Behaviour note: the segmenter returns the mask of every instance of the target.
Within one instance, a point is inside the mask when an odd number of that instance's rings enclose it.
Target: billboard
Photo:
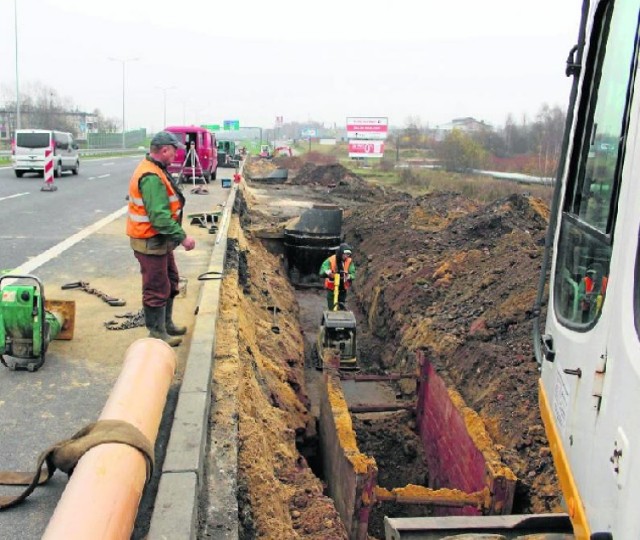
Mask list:
[[[347,117],[347,139],[382,140],[386,139],[388,132],[388,117]]]
[[[353,141],[349,141],[349,158],[382,158],[384,153],[384,142],[382,141],[371,140],[365,141]]]
[[[301,131],[301,138],[306,138],[317,137],[317,129],[313,128],[306,128],[302,130]]]

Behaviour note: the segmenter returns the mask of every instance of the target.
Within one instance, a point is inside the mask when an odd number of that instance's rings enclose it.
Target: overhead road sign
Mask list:
[[[347,117],[347,139],[379,140],[383,140],[387,138],[388,130],[388,117]]]
[[[219,124],[209,124],[205,125],[202,125],[200,126],[210,131],[220,131],[220,129],[221,129]]]
[[[239,120],[224,120],[223,123],[223,129],[226,130],[231,130],[236,131],[240,129],[240,127]]]

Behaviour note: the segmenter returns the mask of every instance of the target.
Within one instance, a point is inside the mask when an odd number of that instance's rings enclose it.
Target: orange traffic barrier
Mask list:
[[[147,462],[142,453],[129,445],[117,443],[106,443],[92,448],[80,459],[45,531],[43,538],[63,540],[96,538],[111,539],[130,539],[147,474]],[[136,341],[128,348],[120,375],[100,416],[99,420],[121,420],[133,424],[154,445],[170,385],[175,371],[176,359],[174,351],[165,343],[159,339],[145,338]]]

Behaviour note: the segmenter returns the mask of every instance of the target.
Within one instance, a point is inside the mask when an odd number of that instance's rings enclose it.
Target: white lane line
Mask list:
[[[39,267],[53,259],[103,227],[122,216],[127,212],[128,206],[124,206],[106,217],[87,227],[33,258],[22,265],[12,270],[11,273],[20,275],[29,274]],[[2,281],[3,286],[8,285],[16,281],[16,279],[7,279]]]
[[[14,198],[29,194],[29,192],[22,192],[24,193],[19,193],[12,195],[4,197],[0,197],[0,201]]]
[[[105,174],[97,176],[98,179],[106,178],[112,175],[110,173],[106,173],[108,174]]]
[[[89,176],[88,180],[93,180],[97,177],[92,177],[94,176],[90,177]]]
[[[106,163],[102,163],[102,166],[110,166],[114,165],[114,162],[110,162]]]

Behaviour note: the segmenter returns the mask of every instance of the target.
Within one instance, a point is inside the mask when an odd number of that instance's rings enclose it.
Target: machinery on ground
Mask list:
[[[358,370],[357,359],[356,320],[353,312],[345,310],[343,305],[338,302],[338,296],[340,281],[340,272],[335,272],[334,277],[334,311],[324,311],[316,342],[315,353],[315,368],[322,369],[328,362],[328,358],[339,353],[339,366],[335,366],[342,370]]]
[[[223,168],[238,167],[239,163],[243,156],[238,153],[235,141],[219,140],[217,144],[218,166]]]
[[[340,357],[340,363],[339,368],[345,370],[352,370],[357,369],[356,340],[356,322],[354,314],[350,311],[324,311],[316,343],[316,368],[322,369],[325,364],[325,357],[328,350],[339,351]]]
[[[29,275],[4,275],[0,279],[0,362],[11,369],[24,369],[35,372],[44,364],[46,351],[50,342],[55,339],[70,340],[73,336],[75,317],[75,301],[45,300],[43,283],[36,277]],[[22,283],[2,285],[2,282],[9,279],[18,280]]]
[[[260,150],[259,157],[265,159],[271,159],[273,156],[273,154],[271,146],[267,144],[264,144],[260,146]]]
[[[291,157],[294,155],[290,146],[277,146],[273,152],[273,156],[276,157],[282,156]]]

